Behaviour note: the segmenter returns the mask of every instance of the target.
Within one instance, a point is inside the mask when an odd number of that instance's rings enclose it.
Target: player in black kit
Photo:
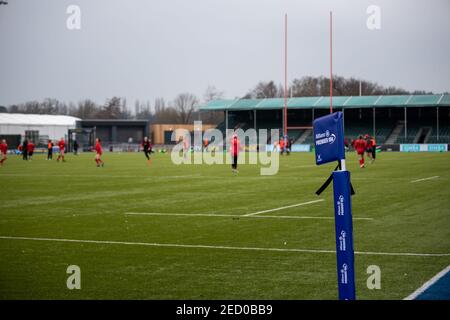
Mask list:
[[[152,147],[151,140],[148,139],[148,137],[145,137],[143,142],[142,145],[144,153],[147,159],[147,163],[150,164],[151,160],[150,161],[150,156],[152,152]]]

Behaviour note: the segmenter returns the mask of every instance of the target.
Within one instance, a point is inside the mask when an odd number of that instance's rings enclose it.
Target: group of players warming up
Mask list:
[[[100,138],[96,138],[96,142],[94,150],[96,151],[95,160],[97,167],[104,167],[104,162],[101,158],[101,157],[103,153],[102,149],[101,140]],[[141,145],[142,148],[144,152],[144,154],[147,160],[147,164],[150,166],[151,162],[150,156],[153,151],[152,148],[151,140],[146,137],[145,137]]]
[[[361,135],[351,143],[358,155],[360,168],[365,168],[365,156],[366,154],[373,164],[376,158],[376,143],[374,138],[366,134],[364,137]],[[231,167],[233,173],[238,173],[238,158],[241,148],[240,142],[237,134],[233,134],[230,143],[230,154],[232,162]],[[33,142],[25,140],[23,143],[19,145],[18,150],[21,151],[24,160],[31,160],[33,155],[34,147]],[[101,158],[103,153],[103,151],[100,138],[96,138],[94,150],[96,154],[94,159],[97,167],[104,167],[105,163]],[[153,147],[151,141],[148,137],[144,137],[141,147],[147,160],[147,164],[151,165],[151,153],[153,153]],[[8,145],[4,139],[0,142],[0,166],[3,166],[7,158]],[[66,141],[62,137],[57,144],[59,148],[59,154],[57,158],[57,162],[61,161],[65,162]],[[47,146],[48,150],[47,156],[47,160],[52,160],[53,150],[53,143],[50,139]],[[185,147],[182,149],[186,157],[187,151]],[[289,151],[283,149],[288,155]],[[290,140],[288,144],[292,144]]]
[[[365,168],[365,159],[364,157],[366,153],[372,163],[375,161],[376,157],[376,143],[374,138],[366,134],[364,137],[360,134],[359,138],[353,141],[352,144],[359,158],[359,162],[360,168]]]
[[[17,149],[24,160],[31,160],[32,158],[35,147],[35,145],[31,140],[25,139],[17,148]],[[94,160],[96,163],[97,167],[104,167],[104,162],[101,157],[102,157],[103,151],[100,138],[96,138],[96,142],[93,150],[96,154]],[[153,151],[153,147],[149,138],[145,137],[141,145],[143,151],[147,160],[147,164],[150,165],[151,161],[150,156]],[[58,162],[66,162],[65,155],[66,147],[66,143],[63,137],[57,143],[59,150],[59,154],[56,160]],[[5,139],[0,141],[0,166],[3,166],[6,160],[7,160],[8,146]],[[47,156],[46,160],[53,160],[53,150],[54,144],[52,140],[48,140],[47,147]]]
[[[372,164],[376,158],[376,142],[374,138],[367,134],[363,137],[361,134],[357,139],[352,142],[352,146],[353,146],[359,158],[359,162],[360,168],[365,168],[365,153],[371,161]],[[237,167],[238,159],[239,152],[241,147],[240,142],[236,134],[234,134],[231,139],[230,144],[230,152],[232,160],[232,173],[238,173]],[[280,142],[276,141],[273,151],[277,150],[279,145],[281,154],[283,154],[285,151],[288,155],[292,144],[292,140],[290,140],[286,135],[287,139],[281,138]],[[286,142],[284,141],[289,141],[289,149],[287,149]]]

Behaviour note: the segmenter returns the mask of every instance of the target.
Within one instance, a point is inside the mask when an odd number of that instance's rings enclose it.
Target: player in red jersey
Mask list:
[[[60,153],[57,159],[57,161],[58,163],[61,158],[64,163],[65,161],[64,157],[65,153],[65,141],[62,137],[58,143],[59,151]]]
[[[354,145],[356,151],[359,157],[360,168],[364,168],[365,167],[364,160],[364,155],[367,145],[366,139],[365,141],[362,136],[361,134],[357,140],[355,140]]]
[[[281,139],[280,137],[279,144],[280,150],[280,154],[283,155],[285,151],[285,141],[283,137]]]
[[[102,168],[104,166],[104,162],[101,159],[102,153],[102,149],[100,137],[96,139],[95,152],[96,150],[95,162],[97,163],[97,167],[100,167],[101,164]]]
[[[236,134],[234,134],[231,141],[231,146],[230,148],[232,160],[232,172],[234,173],[238,173],[237,167],[238,161],[238,157],[240,146],[240,142]]]
[[[6,142],[7,141],[3,139],[0,144],[0,151],[1,155],[0,166],[4,166],[3,165],[7,158],[7,151],[8,147]]]
[[[364,138],[365,138],[366,142],[366,153],[369,159],[373,162],[372,159],[372,153],[373,149],[371,137],[367,134],[366,134]]]
[[[27,145],[28,160],[32,160],[33,152],[34,154],[35,144],[30,140]]]

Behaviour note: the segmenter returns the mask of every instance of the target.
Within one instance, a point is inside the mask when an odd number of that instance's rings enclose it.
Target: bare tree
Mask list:
[[[99,106],[94,102],[88,99],[78,102],[78,106],[74,108],[74,110],[70,113],[74,116],[78,117],[82,119],[92,119],[97,117],[97,115],[100,111]]]
[[[174,101],[174,107],[178,115],[178,123],[186,124],[192,122],[192,113],[193,113],[198,102],[198,101],[195,95],[188,93],[182,93],[177,96]]]
[[[164,107],[166,106],[158,108],[155,112],[154,117],[154,121],[155,123],[166,124],[170,124],[177,123],[178,119],[178,114],[176,110],[174,108],[170,107]]]
[[[177,123],[178,119],[178,115],[176,110],[172,107],[166,107],[166,104],[164,99],[160,97],[155,99],[155,103],[154,110],[153,120],[155,123],[166,124],[170,124]]]
[[[333,95],[340,96],[358,96],[361,83],[362,95],[400,94],[409,94],[409,92],[401,88],[391,87],[386,88],[377,84],[377,83],[364,80],[360,80],[355,78],[346,78],[339,76],[333,76]],[[329,95],[330,85],[330,79],[327,77],[312,77],[308,76],[300,79],[294,79],[292,82],[292,93],[294,97],[311,96],[325,96]]]
[[[280,92],[278,87],[277,86],[274,82],[275,81],[270,81],[268,82],[260,82],[244,97],[247,98],[253,98],[257,99],[270,98],[274,98],[283,96],[283,91]]]
[[[132,113],[127,107],[127,103],[126,98],[121,98],[120,111],[120,119],[132,119],[133,117]]]
[[[291,91],[292,89],[292,94],[294,97],[309,96],[318,96],[320,91],[319,86],[319,78],[309,77],[304,77],[300,79],[294,79],[292,82]]]
[[[165,102],[164,98],[160,97],[159,97],[155,99],[155,112],[157,112],[165,108]]]
[[[97,116],[100,119],[120,119],[121,117],[121,99],[118,97],[112,97],[111,99],[107,99],[104,105],[98,113]]]
[[[210,111],[206,112],[200,112],[199,117],[203,122],[207,122],[210,124],[218,124],[224,120],[224,113],[221,111]],[[214,86],[209,85],[205,91],[204,96],[204,100],[206,104],[210,101],[215,100],[222,99],[224,95],[224,91],[220,91]]]
[[[153,115],[150,108],[150,102],[148,101],[145,103],[140,104],[139,100],[136,100],[135,105],[135,118],[141,120],[151,120],[153,117]]]
[[[19,113],[20,111],[19,106],[14,104],[15,105],[10,105],[8,108],[8,112],[13,113]]]
[[[220,91],[214,86],[209,85],[205,91],[204,96],[204,100],[206,103],[213,100],[222,99],[224,95],[224,91]]]
[[[137,116],[140,112],[140,103],[138,99],[135,101],[135,114],[136,118]]]

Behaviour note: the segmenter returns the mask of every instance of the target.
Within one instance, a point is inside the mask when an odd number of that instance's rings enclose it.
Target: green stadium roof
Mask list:
[[[383,107],[427,107],[450,106],[450,95],[438,94],[436,95],[418,95],[364,96],[337,96],[333,97],[333,107],[340,109]],[[205,105],[200,107],[200,111],[251,110],[265,110],[282,109],[284,106],[284,98],[269,98],[267,99],[254,99],[212,100]],[[327,109],[330,105],[330,98],[325,97],[296,97],[287,99],[287,107],[290,109]]]

